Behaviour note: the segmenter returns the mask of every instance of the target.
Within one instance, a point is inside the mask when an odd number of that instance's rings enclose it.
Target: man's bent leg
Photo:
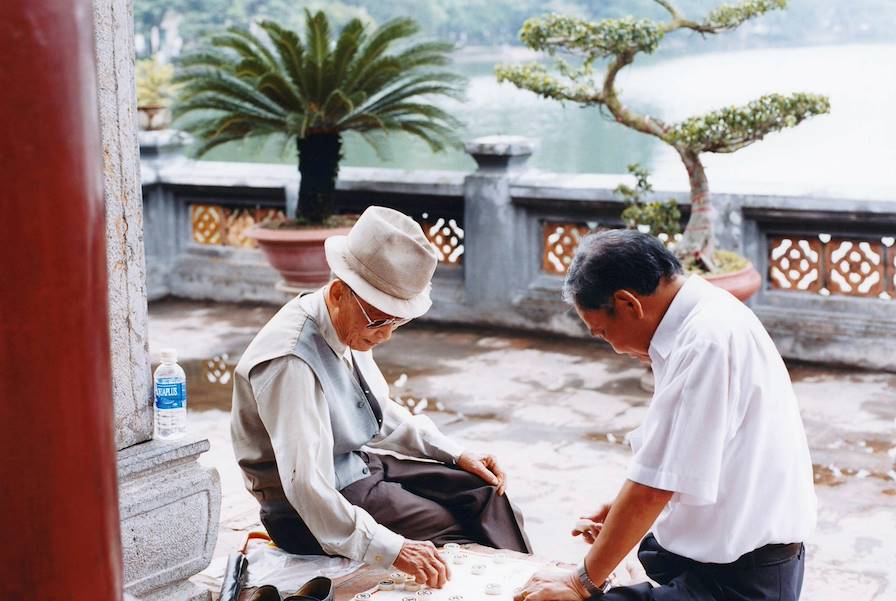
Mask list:
[[[488,484],[477,476],[456,468],[443,464],[401,459],[384,455],[379,457],[383,466],[385,481],[399,483],[403,488],[443,506],[456,516],[468,536],[478,543],[496,548],[531,553],[531,547],[525,533],[522,516],[505,495],[498,496],[496,487]]]
[[[383,480],[384,472],[380,455],[370,454],[366,459],[371,475],[344,488],[341,492],[348,501],[366,511],[380,524],[409,539],[430,541],[439,546],[449,542],[464,543],[475,542],[466,536],[457,516],[440,504],[420,496],[404,488],[398,483]]]
[[[261,521],[274,543],[280,548],[289,553],[304,555],[327,555],[317,541],[304,522],[287,500],[275,503],[267,503],[262,506],[260,514]]]

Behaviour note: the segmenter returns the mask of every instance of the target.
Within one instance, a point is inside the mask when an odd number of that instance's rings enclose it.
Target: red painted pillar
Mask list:
[[[121,597],[121,559],[108,333],[104,213],[101,176],[102,164],[95,79],[93,14],[90,0],[1,0],[0,5],[0,287],[0,569],[0,600],[120,601]]]

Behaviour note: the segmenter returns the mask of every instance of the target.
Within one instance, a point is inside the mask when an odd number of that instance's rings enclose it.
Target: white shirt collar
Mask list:
[[[690,275],[673,299],[650,341],[649,352],[653,361],[657,358],[665,359],[672,349],[676,337],[686,318],[698,303],[707,286],[712,286],[702,278],[696,275]]]
[[[329,289],[329,284],[311,293],[304,296],[300,299],[301,306],[316,323],[324,339],[338,357],[345,357],[349,351],[348,347],[345,343],[341,341],[333,325],[325,299],[325,295]]]

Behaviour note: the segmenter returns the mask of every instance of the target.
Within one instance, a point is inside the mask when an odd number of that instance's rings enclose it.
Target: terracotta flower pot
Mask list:
[[[740,270],[728,273],[713,275],[703,275],[704,279],[716,286],[728,291],[741,301],[744,302],[754,295],[759,289],[761,285],[761,276],[750,262],[747,266]]]
[[[171,110],[166,106],[158,105],[137,106],[138,114],[138,125],[140,129],[150,131],[167,129],[171,125],[172,119]]]
[[[330,271],[324,252],[324,241],[331,236],[347,234],[351,228],[289,229],[273,229],[257,225],[247,230],[246,235],[256,241],[269,262],[280,274],[287,286],[300,289],[312,289],[320,287],[329,281]]]

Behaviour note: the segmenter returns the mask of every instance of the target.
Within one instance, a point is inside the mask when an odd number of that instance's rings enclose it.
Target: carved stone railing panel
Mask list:
[[[542,265],[544,271],[550,274],[563,275],[567,272],[579,243],[582,237],[589,233],[591,229],[588,225],[580,223],[565,223],[545,221],[543,227],[544,248]]]
[[[257,244],[245,235],[248,229],[258,223],[269,220],[281,220],[285,219],[284,211],[272,208],[232,207],[225,207],[221,205],[205,204],[190,204],[191,238],[193,242],[205,245],[219,245],[243,248],[255,248]]]
[[[441,217],[428,213],[424,213],[417,219],[420,224],[427,238],[430,242],[438,257],[441,264],[456,266],[462,264],[464,249],[464,231],[456,219],[449,217]]]
[[[891,299],[896,297],[896,250],[893,237],[881,237],[867,238],[839,236],[835,237],[823,233],[816,236],[802,234],[773,236],[769,238],[768,270],[768,284],[771,289],[784,291],[813,293],[823,296],[835,295],[870,298]]]

